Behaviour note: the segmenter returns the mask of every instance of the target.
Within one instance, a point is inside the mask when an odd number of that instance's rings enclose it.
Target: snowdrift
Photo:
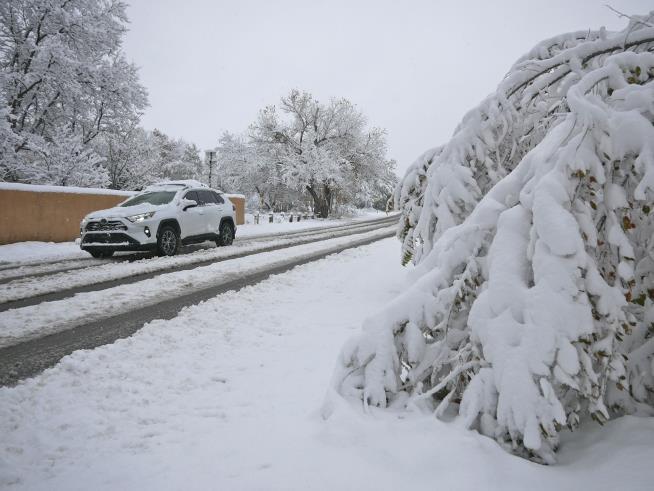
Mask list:
[[[612,33],[604,30],[572,32],[543,41],[517,61],[492,95],[465,116],[449,142],[425,153],[410,167],[394,198],[403,216],[398,234],[403,244],[402,262],[414,262],[413,285],[384,310],[366,320],[360,333],[343,347],[333,379],[333,393],[369,406],[431,410],[438,416],[455,410],[467,426],[497,440],[506,450],[542,463],[554,463],[561,430],[591,418],[601,423],[624,414],[652,414],[654,405],[654,82],[654,12],[650,16],[632,17],[624,31]]]

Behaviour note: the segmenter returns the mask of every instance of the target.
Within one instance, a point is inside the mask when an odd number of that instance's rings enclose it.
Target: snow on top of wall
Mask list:
[[[128,191],[97,188],[90,188],[48,185],[38,185],[18,183],[0,182],[0,190],[22,191],[43,192],[81,194],[131,196],[139,193],[136,191]],[[208,187],[196,180],[180,180],[176,181],[169,181],[148,186],[147,190],[166,186],[177,186],[183,184],[194,187]],[[229,198],[239,198],[246,199],[245,195],[241,194],[230,193],[225,195]]]
[[[80,194],[107,195],[132,196],[137,193],[131,191],[125,191],[97,188],[90,188],[74,187],[47,185],[37,185],[17,183],[0,182],[0,190],[43,192],[59,193]]]

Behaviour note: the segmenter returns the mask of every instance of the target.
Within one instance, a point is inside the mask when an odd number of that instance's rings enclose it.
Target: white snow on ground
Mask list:
[[[246,215],[246,223],[237,227],[237,237],[241,238],[276,233],[289,232],[308,229],[340,225],[351,222],[353,219],[309,219],[298,221],[289,222],[287,218],[282,221],[281,217],[276,215],[274,223],[269,223],[267,215],[261,215],[259,224],[249,223],[247,218],[252,219],[252,216]]]
[[[379,219],[398,214],[396,213],[388,214],[374,210],[375,214],[369,210],[365,210],[358,215],[353,217],[334,219],[312,219],[290,222],[288,220],[288,214],[285,221],[280,222],[268,223],[267,215],[261,215],[262,222],[258,224],[245,224],[237,226],[237,238],[249,238],[263,235],[314,229],[318,229],[324,227],[344,225],[368,220]]]
[[[17,263],[36,261],[45,261],[82,258],[88,258],[91,256],[86,252],[82,251],[79,246],[73,242],[65,242],[59,243],[49,242],[29,241],[3,245],[0,245],[0,267],[6,265]]]
[[[127,278],[135,275],[167,270],[180,266],[187,266],[211,260],[223,260],[241,254],[250,254],[273,247],[287,247],[308,240],[323,240],[355,233],[350,229],[344,230],[329,230],[309,237],[297,236],[276,239],[272,237],[264,242],[256,243],[237,243],[229,247],[202,249],[191,254],[153,258],[149,257],[137,261],[117,263],[112,261],[94,262],[92,266],[59,273],[53,273],[45,277],[40,276],[16,279],[0,285],[0,303],[8,302],[54,292],[60,290],[95,284],[105,281]],[[360,227],[356,232],[361,233],[380,227],[377,223]],[[31,270],[43,271],[55,265],[50,264],[36,267],[27,267]],[[7,274],[14,274],[15,270],[0,271],[0,280]],[[27,268],[19,268],[20,272]],[[89,262],[83,262],[87,267]]]
[[[88,258],[83,258],[76,260],[72,259],[61,261],[56,261],[28,264],[10,267],[0,268],[0,282],[12,282],[20,279],[27,280],[28,277],[42,276],[48,274],[53,275],[65,270],[69,271],[76,269],[90,269],[105,264],[109,264],[119,262],[112,259],[101,259],[91,260]],[[4,301],[3,294],[0,292],[0,303]]]
[[[384,412],[365,414],[336,398],[335,413],[325,422],[320,410],[337,355],[345,339],[356,333],[363,319],[405,289],[405,271],[397,265],[397,241],[390,239],[308,264],[237,292],[230,292],[183,311],[175,320],[151,322],[133,337],[93,350],[79,351],[63,359],[57,366],[14,388],[0,388],[0,485],[10,489],[51,490],[184,490],[227,489],[231,490],[434,489],[578,490],[651,489],[654,433],[654,419],[622,418],[601,427],[594,424],[575,433],[572,444],[564,439],[559,466],[545,467],[507,454],[492,440],[462,428],[460,422],[444,423],[430,415]]]
[[[69,298],[16,309],[11,309],[0,313],[0,347],[16,344],[22,341],[71,328],[89,320],[95,321],[195,291],[237,280],[246,275],[326,252],[342,246],[387,236],[395,232],[395,225],[367,232],[287,248],[234,259],[188,270],[162,274],[150,279],[91,292],[79,293]],[[129,268],[132,264],[120,265],[114,267]],[[171,258],[180,262],[185,256]]]
[[[81,250],[75,242],[65,242],[61,243],[30,241],[11,244],[0,245],[0,267],[10,264],[14,265],[25,262],[47,261],[82,258],[86,259],[91,257],[88,253]],[[322,228],[323,227],[343,225],[358,221],[386,217],[385,213],[370,213],[362,214],[354,218],[340,219],[309,219],[298,222],[291,222],[248,224],[238,226],[237,238],[250,238],[263,235]]]
[[[284,222],[252,224],[245,224],[237,227],[237,238],[249,238],[267,234],[289,232],[312,229],[329,226],[342,225],[352,220],[328,220],[309,219],[298,222]]]

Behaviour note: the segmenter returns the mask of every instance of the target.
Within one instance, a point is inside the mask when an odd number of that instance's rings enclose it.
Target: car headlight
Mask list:
[[[130,216],[126,217],[126,219],[133,223],[137,223],[145,220],[152,217],[155,213],[154,211],[152,212],[144,213]]]

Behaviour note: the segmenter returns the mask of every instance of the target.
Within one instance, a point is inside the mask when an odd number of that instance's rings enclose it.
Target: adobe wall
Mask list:
[[[226,194],[226,195],[236,208],[235,215],[237,225],[243,225],[245,222],[245,197],[242,195]]]
[[[0,189],[0,244],[28,241],[45,241],[58,242],[71,241],[79,237],[79,227],[81,219],[86,215],[93,211],[112,207],[125,200],[128,196],[122,195],[100,194],[81,194],[61,192],[39,192],[16,190]]]
[[[106,190],[78,189],[69,192],[65,187],[58,188],[46,186],[12,185],[4,183],[0,193],[0,244],[29,241],[65,242],[74,240],[79,237],[79,225],[82,218],[90,212],[113,207],[134,193]],[[245,224],[245,198],[241,195],[228,195],[236,208],[236,219],[237,225]]]

